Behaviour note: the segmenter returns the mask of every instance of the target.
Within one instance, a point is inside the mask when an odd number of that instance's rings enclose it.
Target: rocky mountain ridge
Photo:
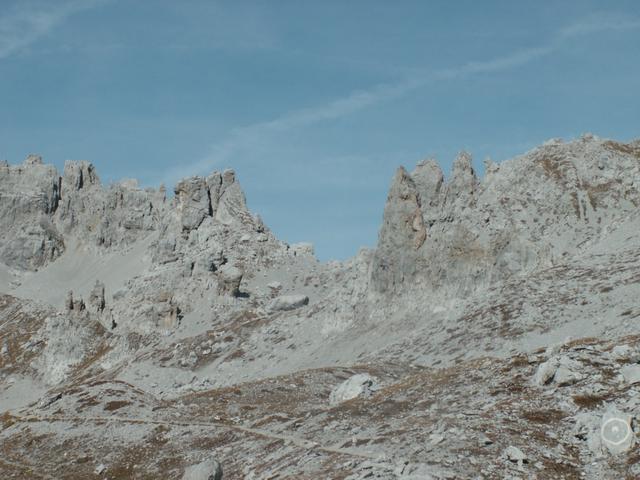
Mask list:
[[[180,180],[169,200],[164,189],[140,189],[133,180],[104,186],[90,162],[67,162],[62,175],[33,155],[20,166],[0,165],[0,349],[0,403],[6,411],[0,441],[6,460],[0,467],[18,478],[48,475],[38,465],[57,465],[55,445],[88,441],[87,460],[58,478],[154,478],[160,470],[173,479],[202,468],[184,469],[199,458],[220,461],[225,478],[312,478],[427,478],[610,478],[638,474],[632,443],[615,453],[595,434],[601,415],[626,414],[635,437],[639,415],[634,399],[636,367],[640,250],[640,141],[620,143],[587,135],[568,143],[554,140],[500,165],[486,162],[484,179],[476,177],[469,154],[459,154],[448,180],[434,160],[421,161],[412,172],[399,168],[391,183],[377,246],[345,262],[318,263],[309,244],[288,245],[278,240],[248,207],[233,170]],[[503,401],[543,410],[537,418],[519,417],[519,427],[532,432],[524,446],[508,431],[508,418],[492,410]],[[102,439],[76,425],[82,419],[105,423],[124,448],[98,460]],[[36,438],[46,430],[52,448],[39,448],[32,462],[19,461],[23,438]],[[157,449],[172,459],[168,468],[158,452],[129,465],[127,455],[140,443],[171,446]],[[474,437],[464,438],[464,428],[479,429],[500,449],[476,450]],[[447,375],[469,369],[480,398]],[[416,380],[448,392],[444,404],[416,389]],[[325,433],[344,421],[367,441]],[[588,395],[604,399],[587,407],[562,395],[569,387],[574,397]],[[539,406],[532,398],[552,387],[553,406]],[[198,430],[199,443],[179,444],[183,429]],[[622,363],[605,353],[623,345],[632,352]],[[519,385],[490,401],[492,384]],[[436,401],[441,417],[458,421],[441,423],[429,412]],[[475,415],[498,422],[494,433],[485,422],[473,423]],[[566,419],[563,429],[549,433],[553,419]],[[358,416],[372,415],[373,423],[365,428]],[[422,418],[411,428],[401,417]],[[599,359],[583,357],[582,344]],[[625,389],[613,386],[617,370]],[[268,449],[259,437],[279,444]],[[548,452],[559,445],[571,452]]]

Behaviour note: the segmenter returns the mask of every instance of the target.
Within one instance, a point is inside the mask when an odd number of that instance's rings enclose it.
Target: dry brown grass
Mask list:
[[[8,428],[16,423],[16,417],[15,417],[8,412],[4,412],[4,413],[0,415],[0,423],[1,427],[0,431]]]
[[[567,417],[566,413],[560,410],[555,409],[539,410],[525,410],[521,412],[521,417],[526,420],[530,422],[542,424],[555,424],[560,421]]]
[[[576,395],[572,397],[574,403],[579,407],[585,409],[593,409],[598,407],[604,402],[610,398],[608,395],[601,395],[584,394],[580,395]]]
[[[575,169],[575,166],[569,161],[560,156],[547,155],[536,162],[542,169],[546,176],[561,184],[565,184],[567,180],[567,174],[569,169]]]
[[[113,401],[107,402],[107,403],[104,407],[105,412],[106,411],[114,411],[129,405],[131,405],[131,402],[122,400],[123,401]]]
[[[633,156],[640,159],[640,147],[636,146],[632,144],[628,144],[612,141],[605,141],[604,144],[605,148],[615,152]]]

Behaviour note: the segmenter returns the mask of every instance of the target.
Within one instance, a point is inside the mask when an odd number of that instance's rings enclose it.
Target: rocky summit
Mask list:
[[[482,178],[475,173],[469,153],[460,153],[446,177],[434,160],[421,161],[412,169],[399,168],[391,181],[377,245],[344,262],[319,263],[311,245],[281,242],[248,207],[234,170],[181,179],[168,196],[165,188],[140,188],[134,179],[104,185],[91,162],[66,162],[62,173],[33,154],[20,165],[0,164],[0,478],[27,479],[535,479],[640,479],[640,141],[623,143],[587,135],[572,141],[552,140],[516,158],[497,164],[487,161]]]

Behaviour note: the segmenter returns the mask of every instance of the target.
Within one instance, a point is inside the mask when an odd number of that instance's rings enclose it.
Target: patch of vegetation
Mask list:
[[[104,408],[105,411],[114,411],[129,405],[131,405],[131,402],[122,400],[124,401],[111,401],[106,404]]]
[[[574,403],[579,407],[585,409],[593,409],[598,407],[610,397],[607,395],[581,394],[583,395],[574,395],[572,398]]]
[[[530,422],[544,424],[554,424],[564,419],[567,415],[566,413],[560,410],[556,409],[550,409],[542,410],[532,409],[530,410],[526,410],[521,413],[521,417],[526,420]]]

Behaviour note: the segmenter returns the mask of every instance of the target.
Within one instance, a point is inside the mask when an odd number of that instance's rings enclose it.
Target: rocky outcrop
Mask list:
[[[86,161],[65,161],[63,174],[59,175],[53,166],[43,164],[41,156],[30,155],[21,166],[0,165],[0,240],[0,261],[8,266],[26,270],[36,269],[54,260],[64,252],[66,236],[102,249],[111,250],[126,247],[148,236],[151,232],[158,231],[159,237],[151,256],[159,263],[168,263],[184,258],[190,233],[200,230],[191,240],[200,244],[203,256],[221,236],[231,241],[222,229],[228,228],[261,234],[258,242],[270,240],[263,222],[248,211],[245,198],[232,169],[214,173],[206,177],[191,177],[177,183],[173,200],[167,203],[165,189],[140,188],[135,180],[125,180],[106,186],[102,185],[93,164]]]
[[[444,201],[445,205],[452,209],[462,209],[472,206],[475,196],[479,187],[479,182],[472,165],[472,160],[471,155],[466,152],[461,152],[454,161],[451,179],[447,182]]]
[[[395,175],[388,196],[383,216],[383,222],[380,232],[372,275],[373,282],[381,291],[392,291],[406,279],[414,276],[417,266],[416,261],[419,256],[417,252],[423,244],[427,236],[427,231],[424,222],[420,196],[416,184],[404,168],[400,166]]]
[[[498,166],[488,162],[487,176],[480,182],[475,173],[470,155],[464,152],[455,159],[451,176],[446,182],[434,161],[421,162],[410,175],[403,168],[397,172],[390,188],[372,269],[372,288],[378,293],[406,292],[415,287],[432,294],[459,297],[484,288],[496,281],[530,272],[537,268],[547,266],[576,253],[584,246],[583,239],[596,237],[640,206],[640,175],[637,151],[631,144],[622,144],[587,135],[571,143],[553,141]]]
[[[88,302],[89,304],[96,313],[102,313],[104,310],[106,305],[105,294],[105,284],[97,280],[96,280],[95,284],[89,295]]]
[[[62,236],[52,221],[52,215],[57,211],[61,196],[61,182],[54,166],[43,165],[40,156],[30,155],[21,166],[0,165],[0,249],[0,262],[18,269],[36,269],[55,259],[65,251],[65,244]]]
[[[211,216],[213,212],[209,195],[210,195],[205,179],[201,177],[193,177],[180,181],[176,186],[175,193],[178,204],[178,210],[180,217],[182,229],[188,232],[199,227],[202,222],[207,216]]]
[[[217,291],[219,295],[237,297],[240,293],[240,286],[243,276],[243,271],[236,267],[229,265],[220,269],[218,276],[218,287]]]
[[[64,170],[62,179],[63,191],[63,195],[65,196],[78,191],[84,188],[89,188],[93,186],[99,186],[100,182],[93,164],[87,161],[75,161],[67,160],[64,165]]]

